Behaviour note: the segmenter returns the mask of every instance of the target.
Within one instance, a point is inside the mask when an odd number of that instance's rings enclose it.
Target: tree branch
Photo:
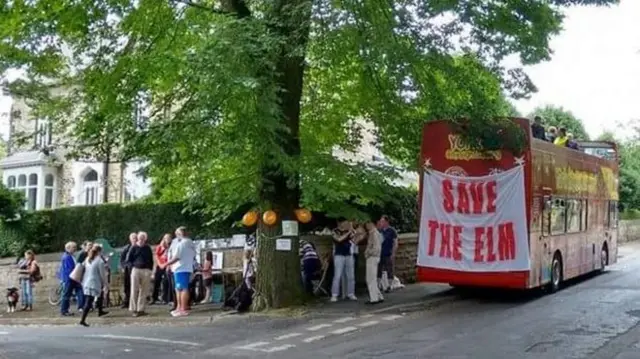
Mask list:
[[[189,0],[173,0],[178,3],[179,3],[198,9],[207,11],[215,14],[236,16],[239,19],[250,17],[251,13],[249,9],[244,0],[222,0],[223,9],[218,9]]]

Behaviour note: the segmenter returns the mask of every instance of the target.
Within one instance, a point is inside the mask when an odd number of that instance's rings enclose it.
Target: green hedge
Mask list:
[[[129,233],[136,231],[147,231],[152,243],[156,243],[164,233],[174,231],[178,226],[185,225],[197,236],[225,236],[232,233],[232,220],[205,226],[206,221],[201,215],[184,213],[182,203],[157,204],[144,203],[124,204],[107,204],[95,206],[69,207],[54,210],[29,213],[19,221],[5,223],[0,230],[0,256],[16,255],[28,248],[40,253],[61,251],[67,241],[81,242],[105,237],[113,246],[121,246],[127,243]]]
[[[21,220],[0,225],[0,257],[19,255],[26,249],[31,249],[39,253],[44,253],[61,251],[67,241],[81,242],[105,237],[114,247],[126,245],[129,233],[135,231],[147,231],[152,243],[156,243],[164,233],[174,231],[178,226],[185,225],[189,228],[194,238],[207,238],[224,237],[236,233],[242,233],[245,229],[232,227],[251,206],[244,206],[230,216],[227,220],[212,224],[199,214],[187,213],[183,211],[184,205],[180,203],[157,204],[151,203],[136,203],[127,205],[115,204],[92,206],[69,207],[47,211],[41,211],[26,214]],[[394,200],[382,206],[370,206],[362,209],[376,219],[386,213],[390,218],[393,226],[400,232],[416,232],[418,227],[417,196],[415,191],[407,189],[392,189],[396,191],[391,196]],[[335,224],[335,219],[329,218],[320,213],[314,213],[313,223],[302,226],[301,231],[331,227]]]

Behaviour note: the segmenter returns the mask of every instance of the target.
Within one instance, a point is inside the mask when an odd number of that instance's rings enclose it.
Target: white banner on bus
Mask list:
[[[497,272],[530,270],[530,262],[526,218],[524,174],[524,166],[517,166],[507,171],[481,177],[458,177],[431,170],[424,174],[417,265],[423,267],[430,267],[470,272]]]

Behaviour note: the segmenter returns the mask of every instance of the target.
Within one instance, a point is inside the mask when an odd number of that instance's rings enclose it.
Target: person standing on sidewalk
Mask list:
[[[84,266],[85,268],[82,283],[84,298],[84,307],[81,319],[79,324],[86,327],[90,326],[86,323],[86,319],[91,309],[96,298],[108,290],[107,272],[106,271],[105,264],[101,257],[102,249],[100,246],[94,246],[88,253]],[[102,307],[102,301],[97,301],[98,316],[100,317],[109,313],[105,312]]]
[[[151,304],[155,304],[158,299],[161,285],[163,289],[162,294],[162,302],[167,303],[169,302],[168,290],[169,292],[170,290],[167,283],[167,270],[166,266],[167,260],[167,254],[171,240],[171,234],[164,234],[160,242],[155,249],[155,256],[156,266],[154,276],[154,281]]]
[[[338,226],[334,231],[333,235],[334,249],[333,253],[334,273],[332,284],[332,290],[331,302],[337,302],[340,293],[342,276],[346,271],[347,289],[347,297],[351,300],[357,300],[355,293],[355,280],[354,263],[352,251],[352,244],[355,240],[356,233],[351,223],[345,219],[340,219]]]
[[[131,288],[131,268],[127,259],[130,249],[136,244],[137,240],[137,233],[133,232],[129,236],[129,243],[124,249],[120,257],[120,264],[123,275],[124,299],[121,308],[125,309],[129,308]]]
[[[133,312],[134,317],[145,315],[147,296],[149,293],[149,287],[153,266],[153,253],[150,246],[147,243],[147,232],[139,232],[137,235],[137,244],[131,247],[127,256],[129,265],[131,269],[131,287],[129,311]]]
[[[188,236],[186,227],[179,227],[176,231],[175,248],[172,244],[167,265],[171,266],[174,278],[177,305],[175,310],[170,313],[175,317],[185,316],[189,314],[188,309],[190,305],[190,298],[189,287],[190,281],[194,268],[194,261],[196,254],[192,240]]]
[[[83,304],[83,294],[81,290],[81,284],[70,278],[71,273],[73,272],[76,266],[76,262],[74,255],[78,245],[74,242],[67,242],[65,245],[65,251],[61,259],[61,267],[59,272],[60,278],[59,278],[63,286],[63,291],[60,306],[61,316],[68,316],[73,315],[69,312],[70,306],[71,295],[75,292],[77,299],[77,303],[79,307]]]
[[[389,225],[389,217],[386,215],[382,215],[378,222],[378,227],[383,239],[381,249],[381,253],[377,276],[381,281],[381,288],[388,293],[391,289],[391,284],[394,278],[394,274],[393,272],[395,255],[398,247],[397,234],[396,230]],[[382,278],[383,272],[386,272],[386,277]]]
[[[370,298],[367,304],[375,304],[385,301],[379,289],[377,277],[379,260],[381,256],[382,236],[377,229],[375,224],[372,222],[368,222],[364,225],[367,232],[367,242],[365,252],[364,254],[366,259],[366,281]]]
[[[33,308],[33,300],[34,302],[33,294],[34,276],[38,270],[38,266],[35,260],[35,253],[31,250],[27,250],[24,255],[24,259],[19,262],[18,267],[18,276],[21,289],[21,299],[23,306],[21,310],[24,311],[31,311]]]

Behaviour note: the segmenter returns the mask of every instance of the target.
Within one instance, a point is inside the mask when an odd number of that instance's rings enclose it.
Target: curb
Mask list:
[[[395,305],[375,310],[368,311],[364,313],[371,314],[379,314],[383,313],[396,311],[409,312],[414,312],[422,310],[427,310],[434,309],[438,307],[447,303],[451,302],[454,297],[452,296],[443,296],[445,297],[430,299],[432,300],[423,300],[412,302]]]
[[[202,324],[208,324],[225,318],[233,314],[227,312],[210,315],[196,315],[188,317],[178,318],[173,318],[169,316],[155,317],[142,321],[138,321],[120,317],[111,318],[107,317],[99,320],[95,320],[91,322],[91,327],[114,327],[137,326],[159,326],[167,324],[174,326],[186,326]],[[22,318],[8,319],[0,318],[0,327],[66,327],[77,326],[77,318],[41,317],[39,318]]]

